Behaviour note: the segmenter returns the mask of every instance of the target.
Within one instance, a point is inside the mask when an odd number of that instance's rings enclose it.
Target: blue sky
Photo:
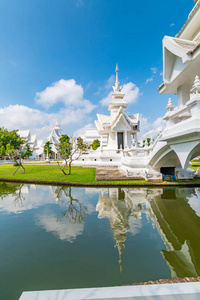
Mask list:
[[[128,114],[139,113],[143,121],[143,130],[149,130],[164,123],[161,118],[165,113],[165,109],[169,95],[159,95],[157,88],[162,81],[162,40],[165,35],[174,36],[181,29],[194,5],[192,0],[179,0],[158,1],[110,0],[18,0],[0,0],[0,126],[22,129],[29,128],[41,136],[46,137],[57,118],[60,123],[64,133],[70,134],[94,121],[97,113],[108,114],[106,104],[114,78],[114,73],[116,62],[119,66],[119,77],[121,85],[124,85],[130,105],[127,109]],[[176,105],[176,96],[172,95],[172,99]]]

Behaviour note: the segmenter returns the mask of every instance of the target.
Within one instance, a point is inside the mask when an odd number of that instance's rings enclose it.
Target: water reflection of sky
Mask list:
[[[198,239],[198,235],[200,235],[200,189],[196,188],[165,189],[157,188],[152,189],[144,188],[76,188],[52,186],[18,185],[6,184],[0,184],[0,215],[23,214],[30,211],[32,215],[32,221],[35,226],[58,240],[72,244],[79,238],[84,237],[86,244],[93,243],[91,238],[101,237],[101,244],[104,238],[107,241],[114,240],[113,246],[117,248],[120,271],[124,270],[121,265],[126,265],[126,256],[132,257],[130,252],[131,248],[135,255],[140,247],[147,249],[154,257],[152,261],[157,260],[156,253],[159,253],[161,258],[167,265],[170,271],[171,277],[182,276],[196,276],[200,274],[200,267]],[[109,232],[104,233],[105,227],[109,228]]]

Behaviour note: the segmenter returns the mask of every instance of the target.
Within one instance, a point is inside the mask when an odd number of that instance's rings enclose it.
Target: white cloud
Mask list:
[[[160,76],[163,76],[163,72],[160,72]]]
[[[44,205],[49,204],[55,203],[55,198],[51,195],[49,186],[43,186],[23,185],[22,187],[18,186],[14,194],[10,194],[0,201],[0,211],[2,211],[8,213],[23,213],[23,211],[34,209]]]
[[[149,70],[151,70],[152,76],[147,79],[145,83],[146,84],[153,81],[156,74],[157,74],[158,70],[158,68],[154,67],[153,67]]]
[[[47,232],[51,232],[61,240],[71,242],[71,243],[75,240],[77,236],[82,234],[84,228],[84,224],[82,223],[73,224],[69,222],[66,218],[63,217],[63,218],[59,220],[57,214],[54,212],[46,209],[45,211],[36,215],[36,224],[41,227],[45,229]]]
[[[74,79],[70,80],[65,80],[61,79],[61,80],[53,84],[40,93],[36,93],[36,102],[44,106],[49,107],[59,102],[64,103],[63,107],[53,113],[49,113],[43,110],[30,108],[30,107],[22,105],[10,105],[0,109],[0,127],[4,127],[9,130],[16,129],[30,129],[32,133],[36,133],[38,138],[46,139],[55,123],[57,119],[65,133],[72,134],[73,127],[77,128],[77,125],[82,125],[87,120],[89,115],[95,107],[90,101],[83,98],[83,88],[79,85],[77,85]]]
[[[42,105],[45,109],[47,109],[58,103],[62,103],[65,107],[69,106],[78,107],[86,106],[91,102],[87,100],[84,100],[83,95],[83,89],[81,85],[76,84],[76,82],[74,79],[66,80],[62,79],[54,83],[41,92],[37,92],[36,95],[35,100],[38,105]]]
[[[137,101],[139,94],[139,89],[134,83],[130,82],[126,84],[124,84],[122,89],[122,93],[125,93],[124,100],[126,102],[131,103],[135,103]]]
[[[43,126],[47,122],[51,120],[52,116],[52,114],[48,114],[37,109],[33,109],[29,107],[22,105],[17,105],[19,104],[15,105],[8,105],[10,106],[4,108],[0,108],[0,126],[2,126],[9,129],[23,129],[31,127]]]
[[[146,84],[152,81],[153,81],[153,79],[155,78],[151,77],[147,79],[145,83]]]
[[[175,26],[175,24],[173,23],[171,23],[170,26],[171,27]]]
[[[71,127],[70,128],[74,125],[81,124],[86,120],[93,109],[94,105],[88,101],[87,106],[80,108],[61,108],[58,112],[52,113],[48,113],[37,109],[33,109],[29,107],[21,105],[10,105],[7,107],[0,109],[0,127],[4,127],[10,130],[15,129],[30,129],[32,133],[37,133],[39,139],[49,135],[49,134],[57,119],[61,125],[66,131],[67,127]],[[46,135],[47,131],[49,133]]]
[[[143,140],[148,137],[151,137],[155,139],[164,128],[165,128],[166,124],[162,117],[157,118],[154,122],[150,123],[147,118],[146,118],[141,115],[140,114],[140,119],[139,117],[140,123],[140,128],[141,130],[138,136],[139,138]]]
[[[122,89],[122,93],[125,93],[124,101],[128,102],[129,103],[135,103],[137,100],[139,96],[139,89],[134,83],[130,82],[128,83],[123,85]],[[103,106],[107,106],[110,103],[112,94],[113,94],[113,91],[112,91],[106,96],[108,97],[103,98],[100,102]]]
[[[158,70],[156,67],[152,67],[151,70],[153,74],[156,74]]]
[[[80,137],[84,135],[85,133],[85,129],[91,128],[95,128],[94,123],[92,124],[93,123],[89,123],[87,124],[83,127],[79,129],[74,132],[73,136],[78,137]]]

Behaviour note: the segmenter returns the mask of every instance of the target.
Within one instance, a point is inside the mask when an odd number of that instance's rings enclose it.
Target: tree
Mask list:
[[[92,149],[95,150],[100,147],[100,141],[97,139],[95,139],[91,145]]]
[[[46,154],[50,155],[48,154],[52,155],[53,153],[51,146],[53,144],[49,141],[47,141],[44,146],[44,152],[45,156]]]
[[[87,218],[88,214],[88,210],[86,206],[82,204],[79,200],[72,197],[71,191],[71,187],[65,188],[67,187],[59,187],[56,193],[56,199],[61,202],[62,206],[66,206],[68,208],[61,214],[69,220],[69,222],[75,224],[79,223],[80,224],[84,222],[85,218]],[[64,197],[61,198],[61,195],[64,194]]]
[[[71,165],[73,161],[78,159],[81,155],[82,154],[87,151],[87,146],[83,141],[83,139],[79,137],[77,138],[70,137],[67,135],[61,135],[59,142],[56,147],[57,147],[58,152],[64,161],[63,167],[61,167],[59,161],[57,161],[58,165],[58,166],[64,174],[65,175],[70,175],[71,173]],[[65,167],[66,167],[69,166],[69,170],[67,174],[65,171]]]
[[[21,138],[17,133],[17,130],[8,131],[7,129],[1,128],[0,129],[0,154],[2,157],[6,157],[7,156],[18,165],[18,166],[17,170],[12,174],[14,175],[20,168],[20,166],[23,170],[22,174],[23,173],[25,173],[25,169],[22,164],[22,147],[24,143],[24,142]]]
[[[26,149],[22,156],[24,157],[22,158],[28,157],[29,160],[30,155],[31,157],[33,153],[30,148],[30,145],[26,144]]]
[[[15,149],[19,150],[24,143],[24,142],[21,138],[17,133],[17,130],[8,131],[7,129],[1,128],[0,129],[0,155],[5,156],[6,154],[6,149],[8,146],[9,144],[9,148],[14,150]]]

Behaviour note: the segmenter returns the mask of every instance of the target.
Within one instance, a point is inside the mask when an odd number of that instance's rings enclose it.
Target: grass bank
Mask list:
[[[116,181],[96,181],[95,178],[96,172],[96,168],[89,168],[75,167],[77,166],[72,167],[72,175],[64,175],[58,167],[57,165],[49,164],[38,164],[36,163],[32,164],[28,163],[24,163],[25,170],[25,174],[20,173],[20,169],[13,177],[13,174],[17,167],[13,166],[13,164],[0,165],[0,178],[9,179],[16,180],[14,179],[20,180],[49,181],[62,182],[85,183],[110,183],[108,182],[117,183],[145,183],[145,180],[138,180]],[[67,173],[68,168],[64,169]]]
[[[72,174],[70,175],[64,175],[58,167],[57,165],[50,165],[32,164],[26,163],[28,164],[24,164],[25,170],[25,174],[22,174],[19,169],[18,171],[13,177],[13,174],[17,167],[14,167],[13,164],[5,165],[1,165],[0,168],[0,178],[11,179],[32,180],[45,181],[49,181],[72,182],[76,182],[91,183],[95,182],[95,174],[96,170],[95,168],[91,168],[73,167],[72,170]],[[66,170],[67,172],[67,167]]]
[[[82,185],[86,184],[106,185],[139,185],[144,186],[146,185],[151,186],[158,185],[162,186],[169,185],[175,186],[173,185],[191,185],[191,186],[195,185],[199,186],[200,180],[198,179],[192,181],[180,183],[169,182],[157,183],[151,183],[144,180],[132,180],[100,181],[96,181],[95,178],[96,172],[96,168],[92,168],[72,167],[72,175],[64,175],[58,167],[57,165],[47,164],[49,165],[43,164],[32,164],[26,163],[28,164],[24,164],[25,170],[25,174],[20,173],[20,169],[13,177],[13,174],[17,167],[13,166],[13,164],[4,165],[0,165],[0,179],[3,179],[15,181],[22,180],[27,181],[25,180],[32,181],[38,181],[35,183],[48,184],[53,184],[70,183],[74,183],[78,185],[79,183]],[[66,172],[67,172],[68,168],[65,168]]]

